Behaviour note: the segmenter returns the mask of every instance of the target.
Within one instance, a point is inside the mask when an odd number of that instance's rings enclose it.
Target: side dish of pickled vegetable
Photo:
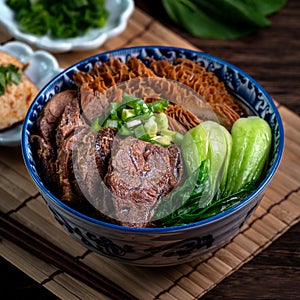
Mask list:
[[[124,93],[122,102],[111,102],[106,112],[94,120],[91,126],[93,131],[108,126],[116,128],[119,134],[125,136],[133,136],[139,139],[166,147],[173,143],[177,144],[180,148],[186,172],[186,180],[165,198],[161,200],[155,211],[151,222],[155,226],[163,227],[184,225],[213,216],[228,209],[242,200],[255,189],[264,171],[269,155],[272,139],[271,128],[265,120],[257,116],[241,117],[233,124],[230,133],[225,127],[214,121],[204,121],[183,134],[168,129],[168,119],[164,112],[170,103],[164,99],[158,99],[150,103],[146,103],[141,99]]]

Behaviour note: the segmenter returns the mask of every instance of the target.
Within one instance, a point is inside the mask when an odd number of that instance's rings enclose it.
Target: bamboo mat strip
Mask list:
[[[284,107],[279,105],[279,109],[284,123],[286,139],[285,150],[282,162],[258,208],[238,235],[229,243],[221,249],[188,263],[173,267],[156,269],[142,268],[121,264],[89,251],[66,234],[50,213],[26,171],[19,148],[0,148],[0,211],[12,218],[73,258],[75,267],[83,264],[90,268],[102,277],[109,279],[117,286],[139,299],[197,299],[256,255],[292,226],[300,220],[300,168],[294,167],[300,165],[300,159],[298,154],[300,150],[300,118]],[[109,299],[105,295],[86,284],[81,280],[70,276],[64,266],[58,268],[23,249],[6,239],[1,239],[0,244],[0,251],[1,255],[62,299]],[[97,53],[121,47],[139,45],[166,45],[183,47],[194,49],[192,45],[178,37],[153,19],[136,9],[125,31],[120,35],[110,40],[99,49],[91,51],[59,54],[57,58],[61,66],[65,68],[77,61]],[[0,35],[8,39],[9,35]]]
[[[127,293],[124,289],[116,285],[110,280],[98,273],[93,269],[84,264],[77,258],[64,251],[59,247],[52,244],[44,238],[30,230],[5,214],[1,213],[0,218],[1,227],[0,231],[2,236],[38,257],[42,260],[51,264],[63,270],[68,274],[77,279],[85,283],[92,288],[112,297],[113,299],[126,298],[134,300],[136,298]]]

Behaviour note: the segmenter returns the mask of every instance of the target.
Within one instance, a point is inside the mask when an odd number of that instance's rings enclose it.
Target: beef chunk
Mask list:
[[[57,149],[55,138],[57,126],[61,119],[66,106],[70,104],[72,101],[76,101],[76,91],[68,90],[53,96],[45,106],[42,114],[38,120],[36,128],[30,138],[30,142],[35,150],[33,154],[38,167],[39,176],[44,179],[45,185],[51,189],[57,195],[59,184],[57,171],[56,167]]]
[[[58,124],[64,111],[66,106],[72,102],[73,100],[77,98],[77,92],[72,90],[68,90],[57,94],[52,97],[45,106],[42,115],[38,121],[38,126],[41,136],[46,140],[44,141],[54,143],[55,136],[55,132]]]
[[[46,142],[44,138],[36,134],[30,135],[30,142],[34,150],[33,154],[35,158],[36,165],[38,166],[38,173],[40,177],[44,179],[44,184],[49,188],[56,194],[58,193],[58,186],[56,168],[56,152],[53,146],[48,142]]]
[[[79,132],[76,136],[77,141],[72,145],[72,149],[73,175],[80,190],[80,193],[84,195],[85,199],[102,215],[102,219],[107,219],[112,213],[112,205],[111,201],[106,201],[105,193],[107,189],[103,182],[103,178],[107,171],[109,158],[110,158],[111,149],[117,129],[108,126],[107,128],[103,128],[98,132],[91,131],[90,128],[86,128]],[[70,169],[70,165],[69,167],[66,169]],[[72,189],[72,184],[70,186]]]
[[[78,185],[75,176],[73,166],[73,151],[77,148],[81,141],[84,135],[86,130],[89,130],[89,128],[83,128],[75,130],[77,131],[65,139],[61,141],[61,145],[57,153],[57,159],[56,163],[57,167],[58,179],[60,189],[60,193],[62,200],[69,203],[83,201],[80,199],[84,198]]]
[[[165,148],[158,145],[142,141],[133,137],[127,137],[118,144],[112,151],[112,155],[107,174],[105,177],[105,183],[112,193],[112,200],[114,207],[115,217],[122,225],[136,227],[145,227],[153,215],[153,209],[158,205],[159,201],[171,191],[179,183],[183,170],[181,154],[179,148],[174,145]]]
[[[101,128],[98,133],[97,136],[95,144],[96,150],[96,162],[99,174],[100,174],[101,178],[105,178],[104,177],[107,172],[108,165],[111,154],[111,151],[114,139],[117,132],[116,128],[110,127],[104,127],[106,128]]]
[[[69,103],[67,103],[63,111],[57,126],[56,131],[56,146],[59,150],[62,142],[75,132],[78,127],[84,126],[85,123],[82,118],[80,114],[80,110],[77,98],[75,98]]]

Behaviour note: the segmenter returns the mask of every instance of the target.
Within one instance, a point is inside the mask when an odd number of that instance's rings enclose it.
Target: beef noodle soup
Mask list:
[[[47,103],[30,135],[30,142],[33,147],[35,160],[39,174],[46,186],[54,195],[73,208],[91,217],[124,226],[135,227],[168,226],[168,222],[161,222],[178,210],[187,201],[197,198],[202,209],[217,199],[220,193],[219,188],[223,184],[225,171],[228,167],[228,146],[226,140],[235,121],[246,115],[245,111],[228,92],[224,84],[212,73],[188,59],[178,59],[175,63],[162,60],[154,60],[147,66],[139,59],[132,57],[125,63],[111,56],[107,62],[95,65],[91,72],[75,72],[73,76],[75,84],[74,89],[66,90],[54,95]],[[223,142],[220,152],[224,153],[223,161],[218,161],[218,171],[215,163],[208,163],[206,159],[199,159],[201,153],[210,155],[209,139],[217,131],[219,135],[218,140]],[[197,159],[201,162],[196,166],[192,165]],[[210,176],[208,170],[212,170],[214,178]]]

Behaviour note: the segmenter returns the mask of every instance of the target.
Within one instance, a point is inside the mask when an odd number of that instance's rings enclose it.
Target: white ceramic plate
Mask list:
[[[55,53],[60,53],[75,50],[88,50],[97,48],[103,44],[106,40],[119,34],[125,30],[128,20],[134,9],[134,0],[106,0],[106,7],[109,12],[109,16],[106,24],[103,28],[90,30],[84,35],[76,38],[60,39],[55,39],[47,35],[42,37],[22,32],[18,24],[14,19],[14,12],[5,4],[6,0],[0,0],[0,24],[7,29],[10,34],[17,39],[24,41],[39,48]]]
[[[49,81],[62,71],[58,64],[57,60],[49,53],[43,50],[33,51],[26,43],[20,42],[14,41],[16,42],[9,42],[2,46],[0,44],[0,51],[4,51],[16,57],[23,63],[28,63],[29,65],[25,72],[25,73],[30,79],[38,88],[38,89],[42,89],[47,82]],[[21,139],[21,135],[22,123],[0,132],[0,146],[16,146],[20,145]]]

